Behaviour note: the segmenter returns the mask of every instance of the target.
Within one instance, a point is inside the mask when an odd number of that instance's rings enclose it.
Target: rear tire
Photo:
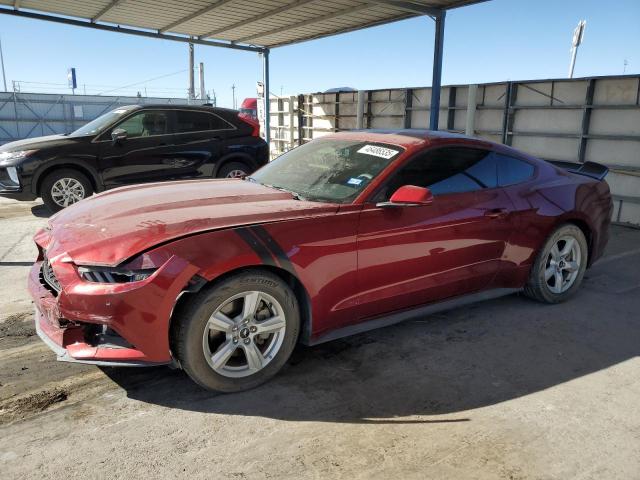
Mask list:
[[[524,292],[528,297],[541,302],[552,304],[563,302],[573,295],[580,286],[588,262],[588,245],[584,234],[580,228],[572,224],[565,224],[553,231],[539,252],[530,273],[529,279]]]
[[[176,316],[172,330],[174,354],[189,377],[202,387],[217,392],[235,392],[251,389],[270,379],[282,368],[289,358],[296,344],[300,326],[300,318],[297,300],[291,288],[277,276],[261,269],[234,275],[196,295]]]
[[[54,213],[68,206],[92,195],[94,191],[91,183],[87,176],[75,169],[64,168],[50,173],[44,179],[41,184],[40,191],[40,195],[44,203],[50,211]]]
[[[218,178],[242,178],[242,177],[250,174],[252,170],[246,163],[238,161],[234,161],[226,163],[222,166],[218,173]]]

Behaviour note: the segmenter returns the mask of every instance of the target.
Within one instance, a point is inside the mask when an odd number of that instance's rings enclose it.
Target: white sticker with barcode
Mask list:
[[[385,159],[389,159],[396,155],[398,151],[388,148],[378,146],[374,145],[366,145],[358,150],[358,153],[380,157]]]

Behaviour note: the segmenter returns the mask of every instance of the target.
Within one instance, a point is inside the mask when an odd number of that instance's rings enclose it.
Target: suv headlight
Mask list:
[[[9,164],[26,157],[33,153],[36,150],[24,150],[22,151],[0,152],[0,166]]]
[[[87,281],[97,283],[127,283],[140,281],[144,280],[153,274],[157,269],[150,269],[132,270],[124,268],[110,267],[79,267],[78,270],[82,278]]]

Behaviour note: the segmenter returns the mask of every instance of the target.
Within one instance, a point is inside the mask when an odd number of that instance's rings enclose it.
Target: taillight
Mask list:
[[[251,136],[255,137],[259,137],[260,135],[260,126],[258,121],[257,121],[247,114],[243,113],[239,113],[238,116],[239,119],[253,128],[251,135]]]

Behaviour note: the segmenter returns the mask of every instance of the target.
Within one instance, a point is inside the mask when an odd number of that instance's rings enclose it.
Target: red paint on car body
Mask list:
[[[303,329],[309,343],[329,332],[396,311],[491,288],[523,288],[538,250],[555,226],[571,220],[586,230],[590,244],[590,263],[601,256],[606,244],[612,202],[606,182],[570,174],[554,166],[501,145],[442,133],[402,131],[383,133],[361,132],[340,133],[340,138],[396,145],[405,150],[348,205],[297,200],[289,193],[242,180],[199,180],[125,187],[94,196],[56,214],[34,238],[42,254],[31,270],[29,288],[39,314],[40,327],[50,340],[75,360],[111,362],[127,361],[157,363],[170,362],[170,321],[179,296],[196,277],[210,282],[243,268],[267,268],[297,282],[307,322]],[[521,184],[437,197],[430,204],[401,208],[382,208],[370,199],[383,182],[418,153],[442,146],[477,146],[521,158],[535,166],[534,178]],[[78,267],[90,265],[138,268],[153,266],[157,271],[142,281],[120,284],[90,283],[83,279]],[[108,326],[131,345],[126,348],[109,348],[86,339],[87,325]],[[42,285],[41,262],[48,261],[62,288],[59,294]]]

